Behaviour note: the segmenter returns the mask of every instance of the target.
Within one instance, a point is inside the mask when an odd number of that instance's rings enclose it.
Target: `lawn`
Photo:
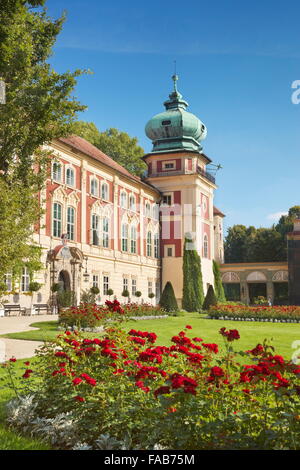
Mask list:
[[[9,430],[5,422],[5,403],[9,401],[12,398],[14,398],[14,393],[9,389],[7,387],[3,388],[3,384],[0,380],[0,450],[50,450],[49,446],[43,442],[37,439],[33,439],[29,437],[25,437],[15,431]],[[22,375],[22,369],[25,368],[24,363],[27,359],[23,359],[16,362],[15,366],[18,374]],[[5,370],[0,365],[0,379],[5,374]],[[31,363],[33,363],[35,359],[30,359]]]
[[[254,347],[258,342],[262,343],[265,338],[272,341],[277,353],[282,355],[288,360],[295,351],[292,347],[293,342],[300,339],[300,324],[287,324],[267,322],[245,322],[217,320],[212,320],[206,319],[204,315],[200,315],[196,313],[188,313],[183,316],[160,319],[129,321],[122,324],[122,328],[128,331],[132,328],[155,332],[158,336],[157,344],[169,345],[171,337],[183,329],[189,323],[193,328],[189,333],[193,336],[200,336],[205,342],[214,342],[222,344],[222,339],[218,332],[223,325],[228,329],[238,329],[241,339],[235,343],[236,348],[240,350],[246,350]],[[39,330],[3,335],[10,338],[27,340],[48,341],[54,341],[59,332],[57,329],[57,322],[41,322],[30,325],[40,329]],[[100,333],[85,333],[85,337],[94,337]]]

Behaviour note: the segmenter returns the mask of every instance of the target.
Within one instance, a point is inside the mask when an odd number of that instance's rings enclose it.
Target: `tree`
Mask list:
[[[69,134],[76,113],[84,109],[75,98],[71,97],[77,78],[82,72],[78,70],[73,73],[69,72],[61,74],[55,72],[47,62],[57,37],[62,28],[64,16],[56,20],[48,17],[44,8],[45,0],[33,0],[26,2],[22,0],[0,0],[0,76],[6,85],[6,104],[0,104],[0,207],[1,212],[0,233],[0,279],[19,262],[30,255],[27,246],[31,239],[33,225],[38,222],[41,214],[38,193],[44,183],[50,160],[49,152],[41,148],[45,144],[49,144],[53,139]]]
[[[225,263],[243,262],[247,261],[246,260],[246,248],[247,234],[247,230],[246,226],[242,225],[235,225],[229,228],[226,238],[225,237],[224,249]]]
[[[73,124],[72,132],[77,135],[84,138],[94,145],[126,169],[131,173],[139,176],[144,173],[147,167],[143,160],[141,158],[144,154],[144,150],[138,145],[138,141],[136,137],[131,137],[126,133],[114,128],[110,128],[103,132],[99,131],[95,124],[91,122],[78,121]]]
[[[214,260],[213,259],[213,263],[214,283],[214,288],[216,297],[219,303],[220,302],[224,302],[227,300],[226,299],[222,282],[221,277],[220,271],[218,263]]]
[[[201,259],[194,245],[190,235],[188,233],[185,239],[183,261],[183,289],[182,308],[187,311],[190,312],[200,311],[204,300],[203,286],[201,266]]]
[[[169,282],[167,282],[164,289],[159,303],[160,307],[167,311],[168,312],[174,312],[178,311],[178,306],[172,284]]]
[[[210,306],[213,306],[218,304],[217,299],[212,285],[209,285],[209,286],[203,305],[203,310],[209,310]]]

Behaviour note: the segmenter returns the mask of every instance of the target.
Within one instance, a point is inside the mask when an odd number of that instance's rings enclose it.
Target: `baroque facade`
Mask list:
[[[183,279],[182,274],[183,247],[185,234],[191,233],[201,258],[204,290],[214,283],[212,265],[213,258],[220,263],[224,262],[223,237],[223,214],[212,204],[216,187],[215,178],[206,168],[213,163],[203,151],[201,144],[206,135],[206,127],[196,116],[186,111],[188,104],[177,90],[177,76],[173,76],[174,89],[165,103],[166,110],[150,119],[146,126],[146,133],[153,143],[153,150],[143,157],[148,167],[147,175],[143,179],[133,175],[83,138],[72,136],[54,141],[49,148],[53,155],[52,167],[44,189],[40,196],[45,212],[34,235],[34,240],[42,249],[42,262],[45,268],[35,275],[33,279],[43,285],[41,289],[35,296],[34,303],[45,304],[51,302],[53,286],[58,285],[60,290],[73,291],[78,304],[82,291],[96,285],[100,291],[97,301],[103,303],[108,297],[109,288],[119,300],[123,291],[128,290],[132,301],[136,301],[135,292],[141,291],[140,301],[157,303],[167,280],[172,282],[177,300],[181,304]],[[25,267],[18,291],[9,301],[26,306],[31,300],[28,295],[30,276]],[[8,289],[12,286],[9,272],[6,279]],[[155,298],[148,298],[152,292]]]

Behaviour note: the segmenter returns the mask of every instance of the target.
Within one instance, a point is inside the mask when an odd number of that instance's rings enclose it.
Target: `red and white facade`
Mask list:
[[[74,291],[78,303],[82,291],[96,285],[100,291],[98,301],[102,303],[108,298],[107,289],[111,289],[119,300],[123,291],[128,290],[132,301],[138,301],[135,292],[140,291],[142,295],[139,301],[157,303],[166,282],[171,280],[179,305],[182,297],[182,263],[184,236],[188,232],[193,234],[202,264],[204,291],[213,282],[212,261],[215,257],[221,263],[223,254],[222,213],[214,208],[213,201],[215,185],[205,170],[209,159],[203,154],[185,151],[146,155],[144,158],[148,166],[148,176],[144,181],[131,174],[91,144],[77,136],[57,140],[49,147],[53,154],[52,167],[40,199],[45,211],[34,235],[34,241],[42,247],[42,262],[45,268],[34,275],[34,280],[42,284],[40,292],[34,295],[33,303],[47,304],[51,301],[53,285],[59,283],[64,289]],[[25,307],[30,305],[32,298],[28,295],[29,275],[25,269],[19,286],[15,288],[19,293],[9,298],[10,303],[19,303]],[[150,293],[156,294],[153,299],[148,298]],[[9,273],[6,280],[9,284]]]

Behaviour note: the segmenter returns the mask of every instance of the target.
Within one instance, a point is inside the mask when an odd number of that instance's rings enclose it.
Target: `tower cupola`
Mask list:
[[[174,88],[173,92],[169,95],[169,99],[164,104],[166,111],[158,114],[148,121],[146,125],[145,130],[147,137],[152,140],[153,146],[152,152],[164,152],[170,150],[184,150],[196,151],[201,153],[202,149],[200,142],[205,139],[207,132],[205,125],[193,114],[186,111],[188,104],[177,90],[177,84],[178,76],[173,74]]]

